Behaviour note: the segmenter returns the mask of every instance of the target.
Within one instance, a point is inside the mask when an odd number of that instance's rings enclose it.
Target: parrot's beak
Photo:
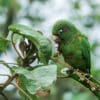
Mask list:
[[[58,51],[59,48],[59,43],[61,42],[58,36],[54,35],[53,34],[53,39],[55,42],[55,47],[58,52],[59,50]]]
[[[61,41],[59,37],[55,35],[53,35],[53,40],[57,43],[59,44]]]

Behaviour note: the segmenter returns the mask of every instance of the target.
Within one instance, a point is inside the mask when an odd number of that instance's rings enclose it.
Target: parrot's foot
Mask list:
[[[86,78],[91,79],[92,77],[92,75],[89,75],[87,72],[85,75]]]
[[[82,77],[78,80],[81,81],[82,81],[82,82],[86,80],[84,79],[86,78]]]
[[[65,75],[69,76],[69,75],[73,73],[73,68],[69,66],[70,67],[63,68],[61,71],[62,74]]]

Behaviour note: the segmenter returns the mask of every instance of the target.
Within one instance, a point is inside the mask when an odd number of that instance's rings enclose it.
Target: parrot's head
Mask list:
[[[52,31],[53,37],[55,42],[59,43],[70,39],[77,31],[77,30],[74,25],[69,22],[65,20],[60,20],[56,22],[53,27]]]

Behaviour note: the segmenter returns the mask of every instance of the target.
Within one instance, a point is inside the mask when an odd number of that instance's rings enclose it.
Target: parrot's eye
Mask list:
[[[60,35],[63,31],[61,28],[58,32],[59,34]]]
[[[61,29],[58,31],[61,33],[64,31]]]

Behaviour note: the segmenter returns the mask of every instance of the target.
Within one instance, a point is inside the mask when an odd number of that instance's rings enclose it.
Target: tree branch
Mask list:
[[[0,61],[0,64],[10,64],[14,65],[18,65],[20,64],[14,63],[6,62]]]
[[[0,94],[6,99],[4,100],[8,100],[7,96],[3,93]]]
[[[4,83],[0,84],[0,94],[7,100],[8,100],[8,99],[3,92],[3,91],[6,87],[7,86],[10,84],[11,84],[12,81],[16,78],[18,74],[14,73],[16,74],[11,75],[13,76],[5,75],[2,76],[8,76],[9,77],[7,81]],[[1,73],[0,75],[2,75]]]
[[[18,75],[19,74],[14,73],[3,85],[3,87],[2,85],[3,89],[11,83]]]
[[[0,84],[0,94],[6,99],[4,100],[8,100],[8,99],[4,93],[3,92],[3,91],[6,87],[7,86],[10,84],[11,84],[18,88],[18,90],[19,90],[29,98],[29,100],[32,100],[30,96],[22,89],[16,84],[12,83],[12,81],[19,75],[15,73],[11,76],[8,75],[4,74],[6,75],[0,74],[2,76],[8,76],[10,78],[4,83]]]
[[[11,83],[15,78],[16,76],[17,78],[17,74],[16,73],[14,74],[11,76],[10,75],[7,81],[4,83],[0,84],[0,93],[2,93],[3,89]],[[5,75],[5,76],[9,76],[8,75]],[[4,76],[4,75],[3,75],[3,76]]]
[[[69,71],[71,71],[71,73],[69,72],[69,76],[67,72],[66,70],[66,76],[68,76],[71,78],[72,78],[77,81],[79,82],[87,88],[96,96],[100,99],[100,82],[96,81],[91,75],[83,72],[78,69],[75,69],[75,67],[73,67],[67,63],[60,61],[61,60],[56,57],[51,57],[51,59],[55,62],[60,64],[65,67],[69,69]]]

